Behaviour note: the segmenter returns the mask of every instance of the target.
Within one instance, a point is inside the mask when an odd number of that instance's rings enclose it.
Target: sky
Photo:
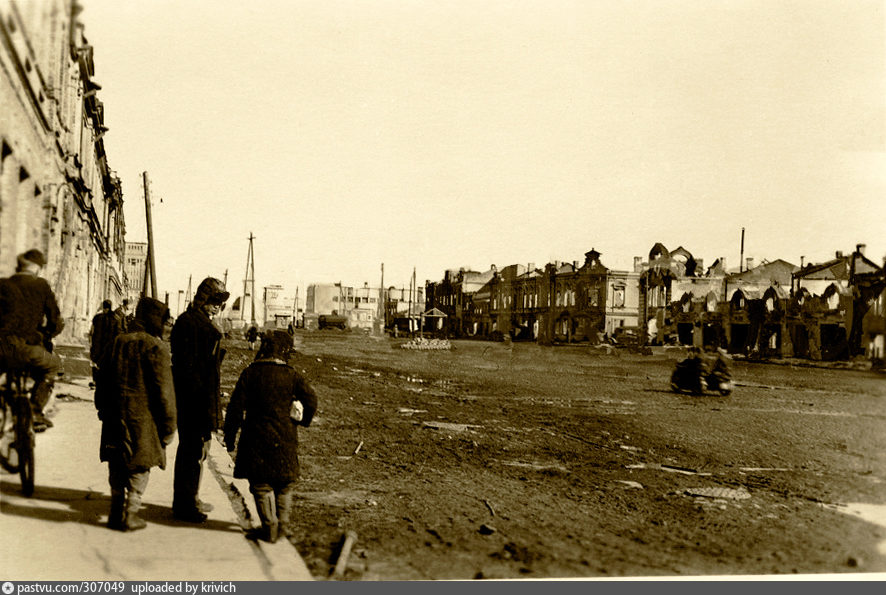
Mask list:
[[[289,291],[312,283],[379,284],[383,262],[385,285],[408,286],[414,268],[419,282],[440,280],[447,269],[584,260],[584,253],[596,248],[607,267],[624,270],[659,241],[672,250],[682,245],[708,265],[721,256],[737,268],[745,228],[745,258],[821,262],[864,242],[867,256],[879,264],[886,255],[886,24],[883,1],[535,0],[186,0],[82,0],[85,35],[95,49],[95,73],[109,131],[104,137],[109,163],[122,179],[128,241],[146,240],[142,171],[150,175],[159,289],[173,294],[208,275],[225,276],[235,296],[242,292],[250,233],[254,234],[255,286],[281,284]]]

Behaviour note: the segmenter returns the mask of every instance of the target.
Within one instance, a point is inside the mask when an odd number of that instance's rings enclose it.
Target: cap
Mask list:
[[[47,262],[43,253],[39,250],[35,249],[31,249],[17,256],[19,267],[26,263],[35,264],[42,267],[46,266]]]
[[[217,279],[212,277],[208,277],[199,284],[193,300],[195,304],[202,304],[206,303],[217,304],[222,304],[229,298],[230,294],[226,291],[223,283]]]

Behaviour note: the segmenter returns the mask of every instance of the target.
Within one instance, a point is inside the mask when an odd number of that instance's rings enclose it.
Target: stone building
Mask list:
[[[0,1],[0,277],[13,273],[17,254],[33,247],[43,251],[49,261],[44,273],[56,294],[66,326],[61,340],[85,341],[91,320],[105,297],[118,304],[127,293],[123,263],[125,231],[121,182],[109,166],[102,138],[106,131],[103,103],[96,96],[101,87],[94,79],[93,49],[84,35],[84,25],[76,19],[81,9],[76,0],[47,0],[39,2]]]
[[[145,242],[125,242],[124,263],[124,273],[127,280],[127,296],[131,304],[136,304],[143,292],[147,265],[147,252],[148,244]],[[175,315],[179,314],[177,309]]]

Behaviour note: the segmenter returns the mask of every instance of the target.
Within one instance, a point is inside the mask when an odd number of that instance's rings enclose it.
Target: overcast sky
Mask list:
[[[742,226],[746,228],[745,257],[819,262],[866,242],[868,256],[880,264],[886,252],[886,61],[883,1],[761,1],[369,0],[357,1],[83,0],[85,35],[95,47],[96,74],[110,132],[104,137],[110,165],[123,180],[128,240],[146,239],[140,172],[148,171],[153,183],[153,216],[160,292],[185,289],[188,278],[229,273],[229,286],[238,296],[245,271],[249,233],[255,233],[256,286],[339,281],[377,285],[385,262],[385,285],[407,285],[414,266],[420,283],[440,279],[447,268],[580,260],[593,247],[608,267],[625,269],[657,241],[672,249],[681,245],[709,264],[722,255],[738,266]]]

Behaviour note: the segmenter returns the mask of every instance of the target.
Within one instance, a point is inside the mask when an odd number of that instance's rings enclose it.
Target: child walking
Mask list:
[[[309,426],[317,408],[317,397],[307,381],[286,362],[293,349],[293,337],[285,331],[272,330],[264,334],[260,350],[255,361],[241,373],[227,408],[224,426],[225,445],[230,453],[236,450],[234,477],[248,479],[262,523],[259,538],[272,542],[276,541],[281,531],[285,534],[289,522],[295,483],[299,475],[297,426]]]

